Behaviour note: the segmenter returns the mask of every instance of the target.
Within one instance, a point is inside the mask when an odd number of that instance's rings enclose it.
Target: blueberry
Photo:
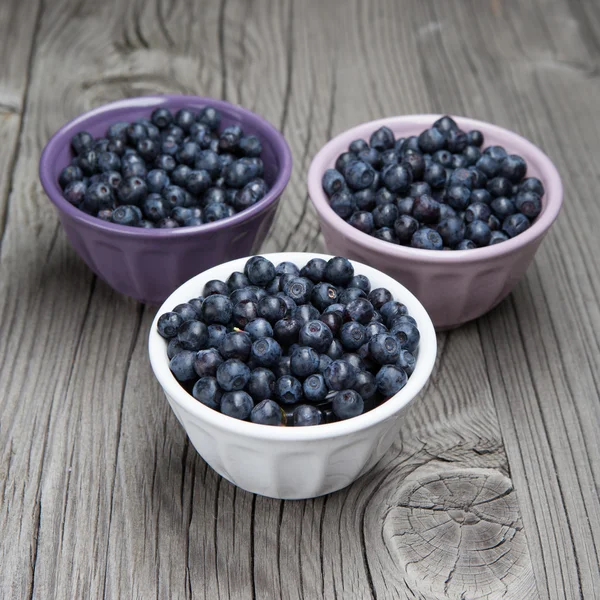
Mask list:
[[[490,193],[485,189],[475,189],[471,191],[470,199],[472,203],[481,202],[489,205],[492,201],[492,197]]]
[[[466,228],[465,237],[471,240],[479,247],[488,245],[491,235],[491,231],[486,222],[479,220],[474,220],[469,222]]]
[[[77,161],[77,165],[80,169],[84,175],[90,176],[97,172],[97,164],[98,154],[93,150],[88,150],[79,155]]]
[[[346,186],[345,180],[342,174],[338,171],[334,169],[329,169],[325,171],[322,180],[322,185],[325,192],[330,197],[335,193],[343,190]]]
[[[409,136],[409,137],[396,141],[395,148],[402,153],[409,151],[407,150],[412,150],[417,152],[421,152],[419,145],[419,141],[417,136]]]
[[[275,270],[277,275],[283,275],[288,274],[296,276],[300,275],[300,270],[294,263],[287,261],[283,261],[277,265]]]
[[[441,237],[437,231],[427,227],[423,227],[414,233],[411,239],[410,245],[415,248],[431,250],[443,250],[443,242]]]
[[[443,132],[448,132],[453,131],[459,129],[457,124],[451,116],[445,115],[440,118],[434,122],[433,127]]]
[[[342,317],[345,309],[345,305],[340,302],[337,303],[332,305],[331,305],[324,310],[324,314],[327,314],[331,312],[337,312]]]
[[[510,196],[512,192],[512,183],[507,178],[501,177],[495,177],[489,181],[487,185],[487,189],[493,197],[497,197]]]
[[[407,321],[397,323],[396,322],[389,332],[397,339],[402,350],[407,350],[413,354],[418,346],[420,338],[420,334],[417,326]]]
[[[251,371],[251,372],[248,384],[248,390],[252,397],[256,402],[273,397],[275,382],[275,376],[272,371],[266,368],[259,367]]]
[[[243,273],[235,271],[228,278],[226,284],[227,289],[229,293],[234,291],[240,289],[250,286],[250,282],[246,276]]]
[[[106,136],[109,140],[118,140],[124,143],[126,140],[126,130],[129,125],[129,122],[120,121],[122,122],[117,122],[110,125],[107,131]]]
[[[122,225],[135,226],[142,218],[141,210],[137,206],[127,205],[122,205],[113,210],[112,221],[117,224]]]
[[[324,282],[320,282],[313,287],[310,297],[310,301],[318,310],[323,311],[329,306],[337,302],[338,300],[338,291],[336,287],[330,284]]]
[[[417,324],[416,320],[411,316],[407,314],[396,316],[389,321],[389,327],[391,331],[395,326],[403,323],[410,323],[416,326]]]
[[[85,131],[82,131],[75,134],[71,139],[71,146],[76,155],[80,155],[92,149],[94,141],[93,136],[89,133]]]
[[[196,374],[194,368],[194,362],[196,354],[195,352],[188,350],[183,350],[172,357],[169,363],[170,370],[178,381],[183,382],[189,381],[196,378]]]
[[[446,171],[444,167],[437,163],[433,163],[425,168],[424,181],[429,184],[432,189],[436,189],[441,188],[445,185],[447,177]]]
[[[421,181],[411,184],[410,193],[410,198],[416,199],[423,195],[427,195],[431,196],[432,192],[431,187],[426,183]]]
[[[271,323],[273,323],[285,317],[287,312],[287,307],[284,301],[279,296],[267,296],[258,301],[258,316],[265,319]]]
[[[298,305],[303,305],[309,302],[311,298],[314,286],[311,280],[304,277],[295,277],[285,282],[283,291]]]
[[[181,227],[186,220],[192,216],[192,212],[191,209],[179,206],[175,206],[170,213],[170,218],[174,219]]]
[[[314,258],[309,260],[306,264],[300,271],[300,276],[307,278],[314,283],[317,283],[323,281],[325,277],[325,272],[327,261],[321,258]]]
[[[345,168],[344,173],[345,181],[350,188],[354,190],[361,190],[369,187],[373,182],[375,176],[375,172],[369,164],[363,161],[357,160],[353,160]]]
[[[375,194],[375,205],[380,206],[388,204],[392,204],[397,200],[397,195],[393,193],[386,188],[382,186]]]
[[[492,245],[503,242],[503,241],[507,241],[509,238],[506,234],[500,231],[492,231],[491,233],[490,240],[488,245]]]
[[[375,208],[372,214],[375,228],[379,229],[383,227],[392,228],[399,215],[398,209],[395,204],[385,204]]]
[[[232,315],[232,305],[230,299],[223,295],[212,295],[204,300],[201,310],[201,315],[202,319],[207,325],[214,324],[221,324],[226,325],[230,322]]]
[[[257,168],[247,159],[239,159],[224,167],[223,170],[223,177],[224,175],[226,185],[233,188],[241,189],[257,175]]]
[[[390,300],[382,305],[379,310],[384,320],[388,326],[394,318],[407,314],[407,307],[403,304],[399,302],[394,300]]]
[[[492,232],[500,229],[501,227],[501,221],[493,214],[488,217],[487,222],[488,225],[492,231]]]
[[[236,125],[232,126],[229,126],[223,129],[219,138],[219,150],[222,152],[229,152],[236,151],[242,136],[242,131],[240,127]]]
[[[357,211],[352,214],[348,220],[348,223],[357,229],[367,234],[371,234],[374,229],[374,221],[373,216],[371,212],[363,211]]]
[[[418,137],[418,143],[420,151],[427,153],[432,154],[441,149],[444,148],[447,137],[445,133],[435,128],[431,128],[423,131]]]
[[[357,298],[347,303],[345,308],[344,315],[345,320],[354,320],[364,325],[368,323],[372,320],[374,313],[373,305],[365,298]]]
[[[468,139],[467,135],[459,129],[454,129],[446,133],[446,148],[451,152],[455,154],[462,153],[468,145]]]
[[[469,163],[468,162],[465,156],[461,154],[453,154],[452,157],[452,162],[451,167],[454,169],[463,168],[467,167]]]
[[[169,359],[172,359],[175,355],[184,350],[181,346],[177,338],[173,338],[169,340],[167,347],[167,355]]]
[[[315,406],[303,404],[296,407],[293,412],[292,418],[294,426],[312,426],[321,424],[324,418],[323,413]]]
[[[328,313],[323,313],[319,318],[322,322],[326,324],[333,333],[334,337],[338,335],[342,326],[343,322],[343,318],[339,313],[335,312],[330,312]]]
[[[355,384],[357,371],[355,367],[345,360],[334,360],[326,369],[323,375],[326,383],[330,390],[339,390],[351,388]]]
[[[477,161],[475,164],[476,168],[485,174],[486,177],[490,178],[495,177],[498,173],[500,169],[500,164],[489,155],[483,154]]]
[[[206,347],[208,340],[208,335],[207,326],[202,322],[195,320],[187,320],[180,326],[177,337],[182,347],[186,350],[192,350],[197,351]]]
[[[375,379],[378,391],[385,397],[388,398],[394,395],[398,392],[405,386],[408,379],[405,371],[402,369],[394,365],[389,364],[381,367],[376,376]]]
[[[499,162],[500,162],[507,157],[507,153],[505,149],[501,146],[495,145],[497,146],[491,146],[487,147],[484,151],[484,155],[490,156],[490,157]]]
[[[500,162],[499,175],[506,178],[513,183],[518,183],[525,175],[527,169],[527,165],[525,161],[521,156],[512,154],[506,157]]]
[[[382,165],[381,156],[380,152],[373,148],[368,148],[361,151],[357,155],[357,159],[369,165],[375,169],[379,169]]]
[[[363,400],[367,400],[373,397],[377,390],[377,386],[375,382],[375,377],[369,371],[361,370],[357,374],[355,383],[353,387],[354,390],[359,393]]]
[[[98,218],[104,221],[108,222],[112,222],[112,217],[113,209],[107,208],[109,209],[103,209],[98,211],[96,215],[97,217]],[[137,226],[140,226],[138,225],[144,221],[139,221],[141,222],[138,222]]]
[[[188,109],[183,108],[178,111],[175,115],[174,120],[175,124],[179,127],[185,132],[188,132],[197,119],[195,113]]]
[[[258,288],[249,285],[249,286],[235,290],[230,294],[230,300],[233,306],[234,305],[243,300],[251,300],[257,304],[259,299],[257,292]]]
[[[496,217],[503,219],[515,213],[516,211],[515,205],[511,199],[504,197],[498,197],[493,199],[490,205],[491,210]]]
[[[344,220],[349,219],[356,209],[356,204],[352,194],[347,190],[343,190],[334,194],[333,195],[330,200],[330,205],[333,211]]]
[[[233,215],[235,211],[232,207],[221,203],[212,202],[206,206],[204,213],[204,218],[207,223],[209,223],[224,219]]]
[[[471,130],[467,135],[469,143],[470,144],[477,147],[481,147],[484,141],[484,136],[480,131],[476,130]]]
[[[244,420],[249,418],[254,407],[253,401],[249,394],[240,390],[228,392],[222,395],[220,405],[221,413],[237,419]]]
[[[197,352],[194,364],[194,368],[198,376],[202,378],[208,376],[215,377],[218,366],[223,363],[223,359],[219,353],[215,348],[209,348]]]
[[[300,346],[295,348],[291,354],[291,373],[298,377],[305,377],[314,373],[317,373],[319,369],[320,359],[318,352],[310,346]]]
[[[333,399],[332,409],[336,417],[342,420],[358,416],[364,412],[364,400],[358,392],[352,389],[344,389],[336,394]]]
[[[269,367],[277,364],[282,355],[282,351],[281,347],[277,341],[269,336],[255,341],[252,345],[251,352],[251,358],[258,366]]]
[[[471,166],[476,164],[481,157],[481,152],[477,146],[473,145],[468,145],[463,151],[463,155],[466,161],[467,166]]]
[[[376,288],[371,291],[368,296],[368,299],[376,310],[378,310],[387,302],[393,300],[392,294],[385,288]]]
[[[224,325],[214,324],[208,326],[208,347],[218,348],[221,342],[227,333],[227,329]]]
[[[226,359],[236,359],[244,361],[247,361],[250,355],[252,346],[252,341],[248,333],[244,331],[232,331],[227,333],[221,342],[218,349],[221,355]]]
[[[108,184],[112,189],[115,194],[122,180],[122,174],[116,171],[105,171],[100,176],[100,180]]]
[[[216,378],[220,387],[225,391],[240,390],[244,388],[247,385],[250,378],[250,369],[245,363],[237,359],[230,359],[223,362],[217,367]]]
[[[409,376],[413,373],[416,363],[416,359],[414,355],[407,350],[401,350],[399,354],[398,359],[395,366],[401,369]]]
[[[258,286],[266,286],[275,276],[275,266],[267,259],[260,256],[254,256],[247,261],[244,269],[244,273],[251,283]]]
[[[469,239],[465,239],[460,242],[459,242],[455,248],[455,250],[468,250],[477,248],[477,247],[474,242]]]
[[[299,343],[304,346],[308,346],[315,349],[319,353],[325,353],[333,340],[333,335],[330,329],[323,321],[317,320],[311,320],[303,324],[299,332]]]
[[[418,197],[414,200],[412,215],[417,221],[424,223],[435,223],[439,220],[440,208],[440,204],[429,195],[424,194]]]
[[[369,144],[363,139],[357,139],[350,143],[349,147],[349,151],[356,154],[361,151],[369,148]]]
[[[396,164],[389,164],[382,170],[382,178],[384,186],[391,192],[403,195],[408,194],[412,180],[412,174],[410,168],[404,165]]]
[[[273,400],[265,398],[253,407],[250,414],[251,422],[262,425],[277,426],[283,425],[285,416],[279,405]]]
[[[233,324],[237,327],[245,329],[248,324],[258,318],[257,304],[251,300],[243,300],[233,305],[232,318]]]
[[[165,229],[170,229],[179,227],[179,223],[178,222],[171,218],[165,218],[160,220],[157,224],[158,228]]]
[[[402,213],[394,223],[394,231],[399,243],[405,245],[409,243],[413,235],[419,228],[419,223],[414,217]]]
[[[368,345],[369,353],[371,358],[380,364],[391,364],[395,363],[398,357],[400,349],[400,345],[395,336],[388,333],[381,333],[374,336],[369,340]]]
[[[365,342],[366,334],[364,326],[355,321],[349,321],[342,326],[340,333],[340,340],[345,350],[356,351]]]
[[[412,173],[412,177],[413,181],[422,178],[424,174],[426,165],[423,155],[416,151],[408,150],[404,155],[402,159],[401,164],[408,168],[408,170]]]
[[[173,308],[173,312],[177,313],[181,317],[183,322],[190,321],[197,321],[198,318],[198,314],[196,310],[191,304],[187,303],[182,303]],[[185,348],[188,349],[195,349],[193,348]]]
[[[357,156],[354,152],[345,152],[338,156],[337,160],[336,158],[335,169],[337,170],[345,176],[345,171],[350,162],[355,161]]]
[[[60,187],[64,190],[69,184],[75,181],[81,181],[83,178],[83,174],[81,170],[78,166],[74,165],[69,165],[62,170],[60,174],[58,179]]]
[[[539,179],[534,177],[530,177],[523,180],[519,186],[519,191],[524,192],[533,192],[537,194],[541,197],[543,196],[545,192],[544,187],[542,183]]]
[[[325,280],[337,286],[345,286],[351,281],[354,275],[354,268],[348,259],[341,257],[334,257],[327,262],[324,273]]]
[[[297,307],[296,303],[288,296],[283,292],[278,292],[276,295],[281,298],[286,306],[286,315],[292,317],[296,314]],[[292,277],[291,275],[286,277]]]
[[[319,311],[313,306],[309,304],[303,304],[297,308],[294,318],[297,319],[301,326],[305,324],[306,322],[315,320],[319,318]]]
[[[284,355],[280,360],[278,364],[271,369],[276,377],[282,377],[285,375],[291,375],[291,357],[288,355]]]
[[[167,312],[160,316],[157,322],[157,328],[160,335],[166,339],[170,339],[176,336],[180,327],[184,321],[180,315],[174,312]]]
[[[89,186],[85,192],[80,208],[89,214],[95,214],[100,210],[113,208],[115,202],[112,190],[106,183],[100,181]]]
[[[456,217],[457,213],[453,208],[446,204],[442,203],[440,203],[440,221],[452,217]]]
[[[284,404],[294,404],[301,401],[303,397],[303,392],[301,383],[294,377],[290,375],[283,375],[276,381],[275,388],[275,396]]]
[[[211,204],[218,203],[226,203],[226,192],[221,188],[211,187],[204,193],[203,200],[203,204],[207,206]]]
[[[522,213],[517,213],[507,217],[503,222],[502,227],[502,231],[512,238],[528,229],[530,225],[528,218]]]
[[[382,167],[392,164],[399,164],[400,158],[397,152],[392,148],[381,152],[380,157],[380,162]]]
[[[437,151],[433,154],[432,159],[434,162],[439,164],[446,168],[452,167],[452,153],[447,150],[443,149]]]
[[[378,151],[383,151],[394,147],[395,140],[393,132],[387,127],[383,126],[371,134],[369,142],[370,146]]]
[[[205,125],[212,130],[217,130],[220,124],[221,120],[221,115],[219,111],[213,107],[208,106],[201,109],[197,116],[197,121],[200,123]]]
[[[520,191],[516,197],[515,202],[516,209],[532,220],[539,215],[541,211],[541,198],[537,193],[529,191]]]
[[[236,210],[241,211],[253,205],[264,197],[267,192],[267,185],[263,179],[258,178],[253,180],[244,186],[244,187],[236,196],[234,201],[232,204]]]
[[[345,305],[359,298],[366,298],[367,294],[359,288],[348,288],[346,289],[342,289],[339,295],[339,304]],[[342,311],[342,315],[345,316],[346,309],[344,305],[344,310]]]
[[[441,221],[440,222],[437,227],[437,231],[440,235],[445,246],[453,247],[459,243],[464,239],[465,231],[465,225],[462,219],[455,217],[450,217]]]
[[[253,342],[259,339],[269,337],[269,338],[274,336],[274,330],[269,322],[262,318],[256,318],[245,325],[244,330],[250,337]],[[240,302],[250,302],[249,300]]]
[[[484,203],[476,202],[469,205],[465,211],[465,221],[469,223],[475,220],[487,221],[491,215],[491,210],[489,206]]]

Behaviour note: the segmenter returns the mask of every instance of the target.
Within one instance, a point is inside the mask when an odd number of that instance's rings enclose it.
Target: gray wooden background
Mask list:
[[[8,599],[150,598],[201,599],[489,599],[600,598],[600,402],[600,199],[600,8],[596,0],[210,0],[0,0],[0,597]],[[304,186],[310,158],[330,136],[367,119],[414,112],[448,112],[489,120],[520,132],[544,148],[557,164],[565,183],[565,208],[522,283],[500,307],[478,321],[439,337],[439,360],[429,386],[405,422],[396,444],[372,472],[342,492],[311,501],[283,502],[250,495],[222,480],[195,454],[153,379],[146,355],[147,332],[155,311],[110,291],[71,250],[36,176],[41,147],[62,123],[90,108],[127,95],[177,91],[224,98],[257,111],[282,129],[292,147],[295,169],[265,250],[325,250]]]

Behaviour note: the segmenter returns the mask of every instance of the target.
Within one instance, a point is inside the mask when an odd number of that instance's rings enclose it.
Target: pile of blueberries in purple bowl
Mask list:
[[[40,161],[40,179],[47,194],[56,207],[70,242],[92,270],[116,290],[143,302],[159,304],[177,287],[192,276],[217,264],[252,253],[265,239],[282,193],[289,180],[292,162],[289,146],[281,134],[268,122],[250,111],[226,102],[194,96],[167,95],[133,98],[105,105],[82,115],[63,126],[46,145]]]

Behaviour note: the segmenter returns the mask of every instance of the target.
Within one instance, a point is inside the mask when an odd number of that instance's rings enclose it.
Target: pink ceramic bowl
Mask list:
[[[333,212],[321,185],[322,176],[326,169],[334,167],[336,159],[357,138],[369,139],[372,132],[385,125],[398,137],[414,136],[431,125],[441,115],[409,115],[372,121],[348,130],[334,138],[321,149],[311,163],[308,175],[308,188],[310,197],[317,211],[327,247],[331,254],[346,256],[377,268],[400,282],[416,295],[425,307],[438,330],[457,327],[488,312],[506,297],[524,274],[541,242],[560,211],[563,194],[562,182],[556,168],[547,155],[529,141],[513,132],[488,123],[467,118],[453,117],[463,130],[478,129],[485,135],[484,145],[503,145],[508,152],[521,155],[528,163],[527,177],[537,177],[543,182],[545,189],[542,212],[528,230],[512,239],[492,246],[470,250],[444,252],[418,249],[397,245],[377,239],[354,228]]]

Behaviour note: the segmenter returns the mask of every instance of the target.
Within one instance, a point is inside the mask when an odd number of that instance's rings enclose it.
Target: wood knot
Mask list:
[[[450,467],[446,464],[431,463],[417,469],[406,478],[398,492],[394,504],[385,517],[383,533],[388,550],[405,572],[404,576],[429,599],[466,598],[470,600],[499,598],[516,587],[523,593],[530,588],[535,595],[535,586],[517,501],[511,480],[495,469]]]

